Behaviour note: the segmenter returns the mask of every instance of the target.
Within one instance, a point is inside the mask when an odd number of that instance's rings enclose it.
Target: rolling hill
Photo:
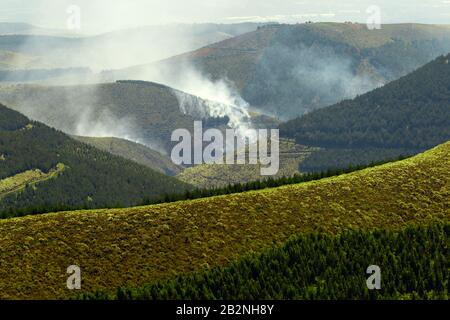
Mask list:
[[[385,86],[351,100],[346,100],[332,106],[312,112],[302,117],[285,123],[280,126],[282,136],[295,138],[298,143],[328,149],[315,154],[303,164],[306,168],[321,168],[347,166],[351,163],[356,164],[378,160],[378,157],[392,157],[402,154],[413,154],[423,150],[431,148],[450,139],[450,110],[449,106],[450,96],[450,55],[440,57],[410,74]]]
[[[410,225],[430,226],[440,222],[450,223],[450,143],[446,143],[413,158],[337,177],[296,185],[219,197],[136,208],[55,213],[0,221],[0,260],[4,262],[0,272],[0,297],[4,299],[23,298],[32,299],[67,298],[75,294],[66,289],[66,268],[76,263],[82,270],[82,292],[105,290],[111,292],[122,286],[134,287],[157,280],[170,279],[178,275],[211,267],[222,266],[244,255],[261,252],[273,245],[285,243],[292,235],[319,232],[338,235],[349,229],[368,231],[379,228],[395,231]]]
[[[208,126],[207,102],[155,83],[128,81],[94,85],[64,86],[51,86],[19,85],[3,87],[0,91],[0,101],[5,104],[31,118],[72,135],[100,137],[117,137],[139,142],[164,153],[169,153],[171,149],[171,134],[175,129],[186,128],[193,132],[194,120],[205,120],[205,127]],[[199,108],[190,114],[182,111],[178,93],[196,103]],[[229,119],[224,117],[211,120],[210,126],[226,127]]]
[[[63,30],[43,28],[32,25],[27,23],[11,22],[0,22],[0,35],[49,35],[54,34],[54,35],[58,34],[60,35],[64,33]]]
[[[233,82],[244,99],[261,112],[285,119],[291,119],[321,107],[327,106],[369,91],[409,73],[440,55],[450,52],[450,27],[443,26],[411,24],[383,25],[381,30],[368,30],[366,26],[359,24],[316,23],[310,24],[261,26],[255,31],[150,65],[133,67],[110,74],[113,79],[145,79],[172,85],[173,79],[183,80],[183,67],[188,65],[213,79],[227,79]]]
[[[261,164],[255,165],[250,164],[242,165],[237,164],[233,165],[225,164],[221,165],[217,164],[203,164],[187,168],[177,174],[176,177],[180,180],[193,185],[200,189],[217,188],[223,187],[240,183],[246,183],[261,180],[265,180],[270,177],[261,175]],[[280,139],[280,167],[278,173],[270,178],[275,179],[283,177],[290,177],[299,173],[299,165],[314,152],[318,152],[318,149],[297,145],[294,141],[285,139]],[[247,151],[246,156],[249,156]]]
[[[62,133],[37,122],[33,122],[17,112],[0,105],[0,214],[2,218],[32,213],[44,209],[77,208],[84,207],[91,208],[108,207],[121,205],[126,206],[142,203],[146,199],[159,199],[166,193],[181,192],[190,188],[190,186],[147,167],[108,153],[74,140]]]
[[[264,24],[252,23],[243,23],[241,24],[184,24],[158,25],[121,30],[93,36],[71,36],[54,33],[37,32],[31,34],[38,29],[25,25],[0,25],[0,50],[9,51],[35,56],[40,56],[46,62],[58,68],[69,68],[86,67],[97,70],[106,70],[126,67],[137,64],[149,63],[220,41],[254,30]],[[5,32],[9,29],[14,32]]]
[[[236,115],[234,107],[202,99],[159,84],[140,81],[119,81],[114,83],[74,86],[12,85],[0,87],[0,101],[31,118],[46,124],[71,135],[105,138],[84,140],[96,147],[138,162],[171,175],[179,173],[181,168],[175,167],[167,157],[175,143],[171,142],[171,134],[176,129],[185,128],[193,132],[194,121],[201,120],[205,129],[216,128],[222,130],[229,128],[230,116]],[[189,169],[178,177],[184,181],[195,181],[197,187],[221,186],[231,183],[252,181],[261,178],[258,166],[231,166],[213,167],[207,165]],[[292,152],[286,151],[287,155],[283,158],[281,174],[288,176],[298,172],[298,164],[309,153],[291,145]],[[275,128],[280,124],[275,119],[253,112],[243,111],[237,115],[243,122],[247,122],[256,128]],[[135,141],[144,146],[129,142],[119,142],[118,138]],[[114,148],[106,138],[114,137]],[[238,170],[241,174],[236,174],[233,170]],[[223,174],[230,175],[223,179]]]
[[[39,57],[22,54],[16,52],[4,51],[0,51],[0,71],[8,71],[17,70],[47,68],[51,68],[51,65],[47,65],[40,61]]]
[[[183,168],[174,164],[169,157],[167,157],[141,144],[136,143],[127,140],[115,138],[98,138],[73,136],[73,138],[97,148],[138,163],[165,174],[172,176],[183,170]]]
[[[113,294],[98,292],[81,295],[80,299],[157,300],[320,300],[449,300],[448,244],[450,237],[450,224],[438,225],[423,227],[410,227],[400,231],[359,231],[345,232],[338,236],[312,234],[293,237],[286,244],[272,248],[260,254],[248,255],[228,265],[179,276],[170,280],[158,281],[136,288],[120,288]],[[364,266],[368,266],[375,261],[380,264],[382,272],[382,290],[371,290],[367,288]]]

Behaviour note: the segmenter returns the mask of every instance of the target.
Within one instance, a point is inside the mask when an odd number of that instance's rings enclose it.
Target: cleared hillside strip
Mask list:
[[[47,173],[43,172],[39,169],[31,170],[26,171],[4,179],[0,180],[0,199],[5,196],[18,192],[22,190],[28,186],[33,186],[38,183],[44,182],[50,179],[55,178],[64,171],[65,167],[64,164],[59,163],[56,167],[52,169]]]

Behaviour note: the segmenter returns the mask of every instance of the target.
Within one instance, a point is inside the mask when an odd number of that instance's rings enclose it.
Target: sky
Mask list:
[[[24,22],[47,28],[67,29],[68,19],[73,18],[74,10],[67,10],[76,6],[80,10],[75,12],[79,18],[81,30],[85,33],[98,33],[137,26],[177,23],[201,23],[205,22],[226,23],[232,23],[252,21],[271,21],[283,23],[294,23],[308,21],[333,21],[340,22],[349,21],[365,23],[370,15],[366,10],[372,6],[377,6],[381,14],[381,23],[394,23],[409,22],[439,24],[450,24],[450,0],[295,0],[1,0],[0,15],[0,22]]]

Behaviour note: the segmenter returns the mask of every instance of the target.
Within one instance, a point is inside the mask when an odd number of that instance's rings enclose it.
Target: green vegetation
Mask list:
[[[373,162],[367,165],[351,166],[346,169],[340,169],[338,168],[320,172],[312,172],[304,174],[295,174],[291,176],[284,176],[280,178],[271,177],[244,183],[229,184],[229,185],[217,187],[211,187],[204,189],[197,188],[193,190],[188,190],[182,193],[170,193],[155,199],[155,197],[146,197],[140,205],[147,205],[167,203],[213,197],[222,195],[226,195],[277,187],[302,183],[321,180],[326,178],[338,176],[349,173],[404,159],[404,157],[399,157],[398,159],[390,161],[388,160],[377,162]],[[23,215],[40,214],[63,211],[70,211],[84,209],[88,209],[88,206],[57,205],[59,206],[43,206],[33,207],[15,211],[16,215],[23,216]],[[108,206],[108,208],[124,208],[117,204],[114,206]]]
[[[450,262],[448,258],[450,242],[450,224],[426,227],[411,227],[398,232],[384,231],[363,232],[359,231],[346,232],[338,236],[333,236],[316,234],[296,236],[285,244],[268,250],[260,255],[251,255],[225,266],[181,276],[169,280],[156,282],[139,288],[119,288],[115,295],[99,293],[83,295],[80,299],[181,300],[282,300],[303,299],[314,300],[407,299],[432,299],[449,300]],[[381,268],[381,290],[367,290],[366,281],[368,276],[365,272],[367,267],[375,264]]]
[[[14,192],[3,197],[0,202],[0,217],[4,218],[36,212],[51,208],[57,209],[64,206],[75,207],[94,208],[116,206],[127,206],[141,203],[145,199],[158,199],[166,193],[179,193],[191,187],[188,185],[138,164],[96,149],[80,142],[75,141],[64,134],[39,123],[31,122],[25,117],[14,111],[0,105],[0,152],[2,159],[0,169],[0,179],[8,185],[13,181],[19,192]],[[58,179],[48,179],[37,184],[29,183],[35,180],[44,179],[43,172],[53,176],[53,169],[57,168],[58,164],[65,164],[64,171],[59,170]]]
[[[273,245],[284,244],[292,235],[314,233],[339,234],[347,230],[399,230],[411,224],[424,226],[450,222],[450,142],[410,159],[323,180],[277,188],[175,203],[124,209],[98,210],[59,213],[4,220],[0,221],[0,258],[2,265],[0,272],[0,298],[8,299],[17,298],[69,298],[74,293],[66,289],[66,269],[70,264],[80,265],[83,273],[83,293],[102,291],[112,293],[119,287],[136,287],[159,280],[166,280],[182,274],[225,265],[244,255],[262,252]]]
[[[297,142],[311,146],[326,148],[306,161],[301,165],[306,171],[315,170],[322,170],[337,166],[346,167],[350,164],[358,164],[401,155],[414,154],[449,140],[450,136],[450,110],[448,103],[450,96],[450,68],[450,55],[441,57],[406,76],[385,86],[351,100],[347,100],[333,106],[312,112],[300,118],[288,122],[280,126],[281,134],[287,137],[295,138]]]
[[[331,177],[334,177],[377,166],[388,163],[405,159],[405,157],[400,157],[395,160],[386,160],[378,162],[374,162],[364,165],[350,166],[346,169],[335,168],[320,172],[311,172],[303,174],[296,173],[290,176],[284,176],[276,178],[272,177],[266,178],[245,183],[239,183],[216,187],[214,186],[204,189],[189,190],[182,194],[173,194],[165,195],[162,199],[154,201],[148,200],[144,202],[145,205],[167,203],[186,200],[190,200],[232,194],[277,187],[315,181]]]
[[[420,153],[420,150],[406,149],[401,148],[399,149],[367,148],[357,149],[323,149],[323,148],[314,152],[303,161],[300,164],[299,171],[303,173],[321,172],[331,170],[336,170],[351,167],[367,166],[374,163],[384,162],[388,159],[394,159],[403,158]]]
[[[174,164],[169,157],[163,155],[141,144],[135,143],[127,140],[115,138],[104,138],[82,137],[74,136],[75,139],[93,146],[98,149],[106,151],[110,153],[133,161],[165,174],[172,176],[180,172],[183,168]]]
[[[58,163],[55,169],[51,169],[48,173],[44,173],[38,169],[36,170],[29,170],[15,175],[2,180],[0,180],[0,199],[5,196],[14,193],[21,191],[25,188],[34,185],[38,183],[44,182],[50,179],[58,177],[64,170],[65,168],[64,164]]]
[[[450,110],[448,103],[450,96],[450,67],[449,56],[442,56],[412,73],[383,87],[351,100],[347,100],[333,106],[316,111],[297,119],[281,125],[282,133],[287,136],[296,138],[297,142],[321,147],[334,148],[362,148],[366,147],[385,148],[430,148],[450,139]]]
[[[193,185],[199,188],[220,188],[235,184],[245,184],[260,180],[265,180],[268,178],[261,175],[261,164],[253,165],[249,164],[243,165],[230,165],[204,164],[188,168],[179,173],[176,177],[180,180]],[[286,139],[280,139],[280,169],[277,175],[269,177],[272,179],[278,179],[284,177],[291,177],[299,173],[299,164],[307,158],[316,149],[296,145],[294,141]]]

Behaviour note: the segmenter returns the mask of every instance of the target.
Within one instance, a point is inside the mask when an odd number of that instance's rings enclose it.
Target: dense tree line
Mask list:
[[[159,300],[192,300],[215,299],[233,300],[274,299],[394,299],[449,299],[449,278],[450,263],[448,259],[449,254],[450,224],[425,227],[410,227],[401,231],[350,231],[338,236],[331,236],[323,234],[300,235],[295,237],[284,245],[270,249],[259,255],[250,255],[226,266],[178,276],[173,279],[151,283],[140,288],[120,288],[112,295],[100,292],[81,295],[82,299]],[[366,281],[369,276],[366,272],[368,265],[378,265],[381,269],[381,290],[368,290]]]
[[[290,177],[272,178],[268,178],[264,180],[258,180],[246,183],[231,184],[225,187],[212,188],[208,189],[202,189],[188,190],[181,194],[166,194],[161,200],[148,200],[144,202],[144,205],[164,203],[210,197],[245,192],[255,190],[260,190],[268,188],[274,188],[282,186],[302,183],[320,180],[329,177],[339,176],[345,174],[381,165],[387,163],[401,160],[406,158],[405,156],[401,155],[389,160],[385,160],[358,165],[352,165],[348,166],[344,169],[340,167],[336,168],[329,168],[325,170],[309,172],[304,174],[296,174]]]
[[[393,160],[387,160],[361,165],[350,166],[345,169],[339,168],[335,168],[317,172],[310,172],[303,174],[297,174],[290,177],[272,178],[245,183],[231,184],[225,187],[205,189],[188,189],[181,193],[174,192],[165,194],[156,198],[153,196],[144,198],[140,205],[147,205],[167,203],[211,197],[245,192],[254,190],[258,190],[308,182],[349,173],[384,164],[393,161],[397,161],[405,158],[401,156]],[[13,208],[0,213],[0,218],[6,218],[16,216],[30,215],[64,211],[90,209],[95,208],[89,203],[75,205],[67,204],[53,204],[44,203],[27,207]],[[109,205],[105,205],[104,208],[120,208],[125,207],[118,203],[112,203]]]
[[[127,206],[139,204],[146,198],[157,199],[167,193],[179,193],[192,187],[171,177],[166,176],[147,167],[97,149],[77,141],[58,131],[36,122],[31,122],[19,114],[0,105],[0,154],[4,158],[0,162],[0,180],[26,171],[38,169],[44,172],[48,172],[60,163],[65,165],[64,171],[57,177],[38,184],[25,186],[23,190],[3,197],[0,202],[0,217],[6,217],[27,214],[27,211],[34,212],[41,210],[57,208],[94,208],[116,206]]]
[[[399,159],[419,153],[426,150],[404,149],[400,149],[362,148],[364,149],[322,149],[313,153],[300,163],[299,168],[299,172],[319,172],[331,169],[336,170],[340,168],[347,168],[350,166],[365,166],[382,161],[386,159]]]
[[[19,113],[5,107],[0,104],[0,115],[1,113],[0,122],[0,130],[3,131],[11,131],[20,129],[25,127],[29,122],[29,120],[24,116]]]
[[[449,106],[450,96],[450,55],[441,57],[410,74],[385,86],[351,100],[346,100],[336,105],[312,112],[300,118],[288,122],[280,126],[282,135],[296,139],[297,143],[301,144],[334,149],[339,148],[353,149],[370,148],[387,148],[428,149],[444,142],[450,140],[450,110]]]

